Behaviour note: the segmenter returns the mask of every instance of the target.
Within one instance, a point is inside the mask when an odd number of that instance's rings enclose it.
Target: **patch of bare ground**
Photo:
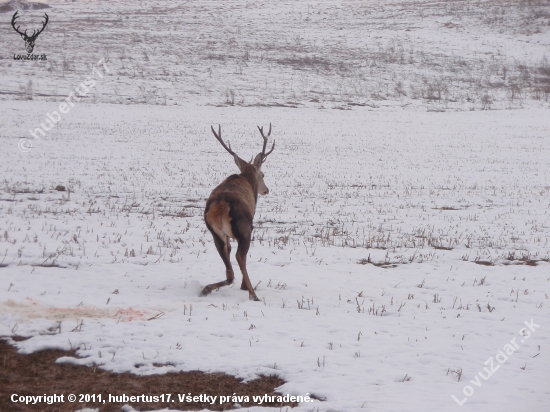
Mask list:
[[[377,267],[380,267],[385,269],[390,268],[394,268],[398,266],[398,264],[389,262],[375,262],[371,261],[370,256],[366,259],[364,258],[358,261],[357,263],[362,265],[371,264]]]
[[[221,373],[206,373],[198,371],[169,373],[156,375],[140,376],[129,373],[115,373],[103,370],[96,366],[92,367],[55,363],[58,358],[65,356],[75,356],[74,352],[69,352],[58,350],[47,350],[30,354],[20,354],[15,347],[0,339],[0,410],[4,412],[17,411],[71,411],[84,408],[97,408],[101,411],[119,410],[125,404],[129,404],[136,410],[156,410],[168,408],[187,410],[203,410],[223,411],[234,408],[234,402],[225,403],[220,405],[218,400],[213,406],[206,402],[191,403],[179,401],[177,394],[207,395],[212,396],[229,395],[248,396],[252,402],[241,402],[242,407],[257,406],[252,401],[252,396],[276,395],[275,389],[285,382],[276,376],[263,376],[246,384],[232,376]],[[125,394],[129,396],[157,396],[163,394],[171,393],[173,402],[160,402],[156,403],[140,402],[73,403],[67,402],[67,394],[75,394],[79,399],[79,394],[101,394],[102,399],[109,400],[109,394],[119,396]],[[48,405],[44,403],[33,405],[11,402],[11,394],[31,396],[58,394],[65,394],[65,402]],[[286,406],[295,407],[297,403],[288,403],[264,402],[261,406],[279,407]]]
[[[487,261],[477,260],[472,262],[479,265],[488,266],[494,266],[495,264],[495,263],[491,261]]]
[[[506,266],[511,264],[518,265],[537,266],[539,262],[549,262],[549,258],[537,259],[521,258],[519,259],[506,259],[502,264]],[[493,266],[497,265],[496,261],[477,260],[472,262],[479,265],[489,266]]]

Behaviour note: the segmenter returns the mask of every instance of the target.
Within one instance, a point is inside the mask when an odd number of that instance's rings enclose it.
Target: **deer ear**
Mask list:
[[[262,164],[262,153],[259,153],[254,159],[253,164],[259,169],[261,168]]]
[[[242,169],[246,163],[246,162],[241,159],[236,155],[234,155],[234,160],[240,171],[242,171]]]

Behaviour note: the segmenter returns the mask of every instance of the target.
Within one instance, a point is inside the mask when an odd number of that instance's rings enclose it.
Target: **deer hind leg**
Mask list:
[[[241,285],[241,289],[248,290],[250,298],[256,301],[260,301],[256,294],[252,286],[247,272],[246,265],[246,259],[250,244],[250,234],[244,238],[240,238],[238,241],[238,246],[236,254],[236,259],[238,263],[240,269],[243,276],[242,284]]]
[[[210,230],[213,236],[214,242],[222,260],[226,268],[226,280],[208,285],[204,287],[199,296],[206,296],[214,290],[224,286],[232,284],[234,280],[234,274],[232,266],[230,260],[230,253],[231,249],[229,237],[227,235],[223,240],[214,230]]]

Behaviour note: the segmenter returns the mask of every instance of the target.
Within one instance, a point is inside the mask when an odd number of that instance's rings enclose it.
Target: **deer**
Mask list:
[[[224,286],[231,285],[234,281],[234,272],[231,264],[230,255],[231,250],[230,239],[235,239],[238,243],[236,257],[242,276],[241,290],[248,290],[250,300],[259,301],[249,277],[246,266],[247,254],[250,246],[253,228],[253,220],[255,213],[258,195],[266,195],[270,192],[264,181],[264,174],[261,170],[262,165],[275,148],[275,140],[270,151],[266,153],[266,148],[272,130],[270,122],[269,130],[266,137],[263,127],[257,126],[263,140],[263,150],[255,156],[254,160],[247,162],[240,158],[231,148],[229,140],[227,146],[222,138],[220,124],[217,131],[211,126],[212,133],[226,151],[233,156],[234,160],[240,171],[240,174],[234,174],[228,177],[212,191],[206,203],[204,214],[204,219],[207,227],[213,237],[214,243],[226,269],[226,280],[207,285],[201,291],[200,296],[205,296]]]
[[[19,24],[17,27],[15,26],[18,15],[18,11],[16,11],[12,18],[11,24],[14,30],[22,37],[25,42],[25,47],[28,54],[33,52],[35,42],[38,35],[42,33],[48,23],[49,19],[48,14],[44,13],[45,20],[42,24],[42,28],[38,30],[33,30],[33,35],[27,35],[27,29],[23,33],[19,29]]]

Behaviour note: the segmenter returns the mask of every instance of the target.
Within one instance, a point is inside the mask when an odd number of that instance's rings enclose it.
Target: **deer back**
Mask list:
[[[239,175],[235,174],[228,177],[219,185],[213,190],[207,202],[207,205],[215,201],[224,201],[236,207],[244,209],[253,217],[255,213],[258,193],[258,184],[252,164],[245,168],[253,170],[243,172]]]

